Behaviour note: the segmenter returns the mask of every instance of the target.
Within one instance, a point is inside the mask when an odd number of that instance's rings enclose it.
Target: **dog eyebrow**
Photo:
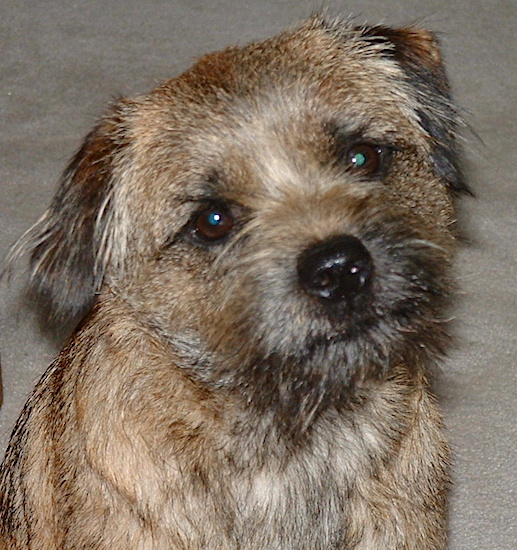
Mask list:
[[[324,133],[336,142],[343,144],[348,144],[352,142],[358,142],[362,141],[368,143],[374,143],[388,146],[394,149],[400,148],[400,139],[397,139],[397,135],[394,128],[391,130],[385,130],[381,135],[374,124],[375,120],[372,119],[371,123],[364,123],[360,126],[353,127],[350,123],[338,118],[323,123],[323,129]]]
[[[171,194],[170,201],[177,205],[182,205],[190,203],[197,203],[201,201],[212,200],[223,200],[221,192],[222,185],[221,184],[224,178],[220,177],[219,170],[212,168],[205,172],[195,173],[185,176],[185,185],[180,186]]]
[[[333,120],[324,124],[324,132],[338,145],[347,145],[353,142],[363,142],[385,144],[385,145],[394,146],[392,136],[385,136],[373,135],[366,125],[363,125],[359,127],[353,127],[348,124],[338,120]]]
[[[396,134],[393,132],[384,132],[381,136],[378,132],[373,133],[364,125],[358,128],[352,128],[338,121],[327,122],[324,126],[324,131],[330,139],[334,149],[335,154],[339,155],[343,149],[354,143],[364,143],[385,146],[394,151],[401,150],[401,143],[400,139],[396,139]]]

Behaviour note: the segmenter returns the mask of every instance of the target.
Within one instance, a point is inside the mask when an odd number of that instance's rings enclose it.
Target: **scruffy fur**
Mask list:
[[[48,303],[53,323],[81,319],[78,329],[34,390],[16,426],[0,473],[0,549],[5,550],[288,550],[436,550],[445,548],[449,453],[440,416],[426,380],[448,344],[446,310],[452,291],[450,265],[454,250],[454,195],[467,190],[458,167],[456,136],[457,121],[435,36],[415,28],[356,27],[349,23],[316,17],[268,41],[205,56],[190,70],[141,97],[119,100],[87,137],[65,173],[49,210],[21,241],[20,249],[30,250],[31,291]],[[328,261],[329,250],[338,255],[331,268],[355,254],[362,263],[347,274],[351,282],[327,293],[328,280],[316,278],[313,268]]]

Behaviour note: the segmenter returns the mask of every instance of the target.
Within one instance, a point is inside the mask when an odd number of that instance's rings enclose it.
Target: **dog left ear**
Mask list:
[[[457,128],[461,121],[458,111],[450,96],[450,87],[443,63],[438,39],[434,34],[426,30],[412,27],[397,29],[380,26],[362,28],[363,36],[374,42],[385,46],[384,55],[395,59],[406,75],[408,84],[413,88],[418,105],[417,112],[421,125],[431,138],[433,146],[432,159],[436,172],[446,183],[453,192],[472,194],[466,183],[460,161],[459,147],[457,141]]]
[[[114,109],[88,135],[65,171],[49,208],[42,217],[27,233],[16,247],[15,256],[28,249],[30,271],[29,296],[43,306],[45,320],[55,326],[79,320],[93,304],[104,277],[107,266],[114,263],[111,229],[114,216],[114,167],[124,148],[123,134],[119,113]]]

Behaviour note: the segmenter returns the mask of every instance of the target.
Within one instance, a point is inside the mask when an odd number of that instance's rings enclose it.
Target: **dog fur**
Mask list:
[[[67,169],[48,211],[22,240],[19,249],[30,249],[31,291],[47,303],[53,323],[81,319],[77,330],[34,390],[16,426],[1,469],[0,508],[0,548],[7,550],[264,550],[438,550],[446,547],[449,452],[428,380],[448,344],[447,308],[454,288],[449,267],[455,251],[455,195],[468,191],[459,168],[456,131],[459,123],[435,36],[417,28],[362,27],[317,16],[267,41],[208,55],[189,70],[144,96],[118,100],[89,135]],[[326,296],[328,280],[317,281],[313,266],[339,249],[340,262],[354,252],[366,265],[347,272],[347,286]]]

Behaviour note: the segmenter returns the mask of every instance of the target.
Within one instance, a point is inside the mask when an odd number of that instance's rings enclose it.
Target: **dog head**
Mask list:
[[[355,381],[381,374],[395,362],[440,351],[446,335],[441,320],[451,285],[447,273],[453,249],[454,194],[467,191],[458,163],[456,136],[458,116],[449,96],[449,90],[436,40],[430,33],[411,28],[358,27],[315,17],[296,29],[261,43],[208,55],[188,71],[140,98],[119,101],[92,131],[66,171],[50,208],[23,241],[31,250],[32,288],[49,302],[53,317],[59,320],[85,314],[100,297],[121,300],[145,324],[158,332],[181,354],[183,366],[211,386],[237,388],[259,407],[281,402],[281,414],[309,418],[328,400],[340,401]]]

